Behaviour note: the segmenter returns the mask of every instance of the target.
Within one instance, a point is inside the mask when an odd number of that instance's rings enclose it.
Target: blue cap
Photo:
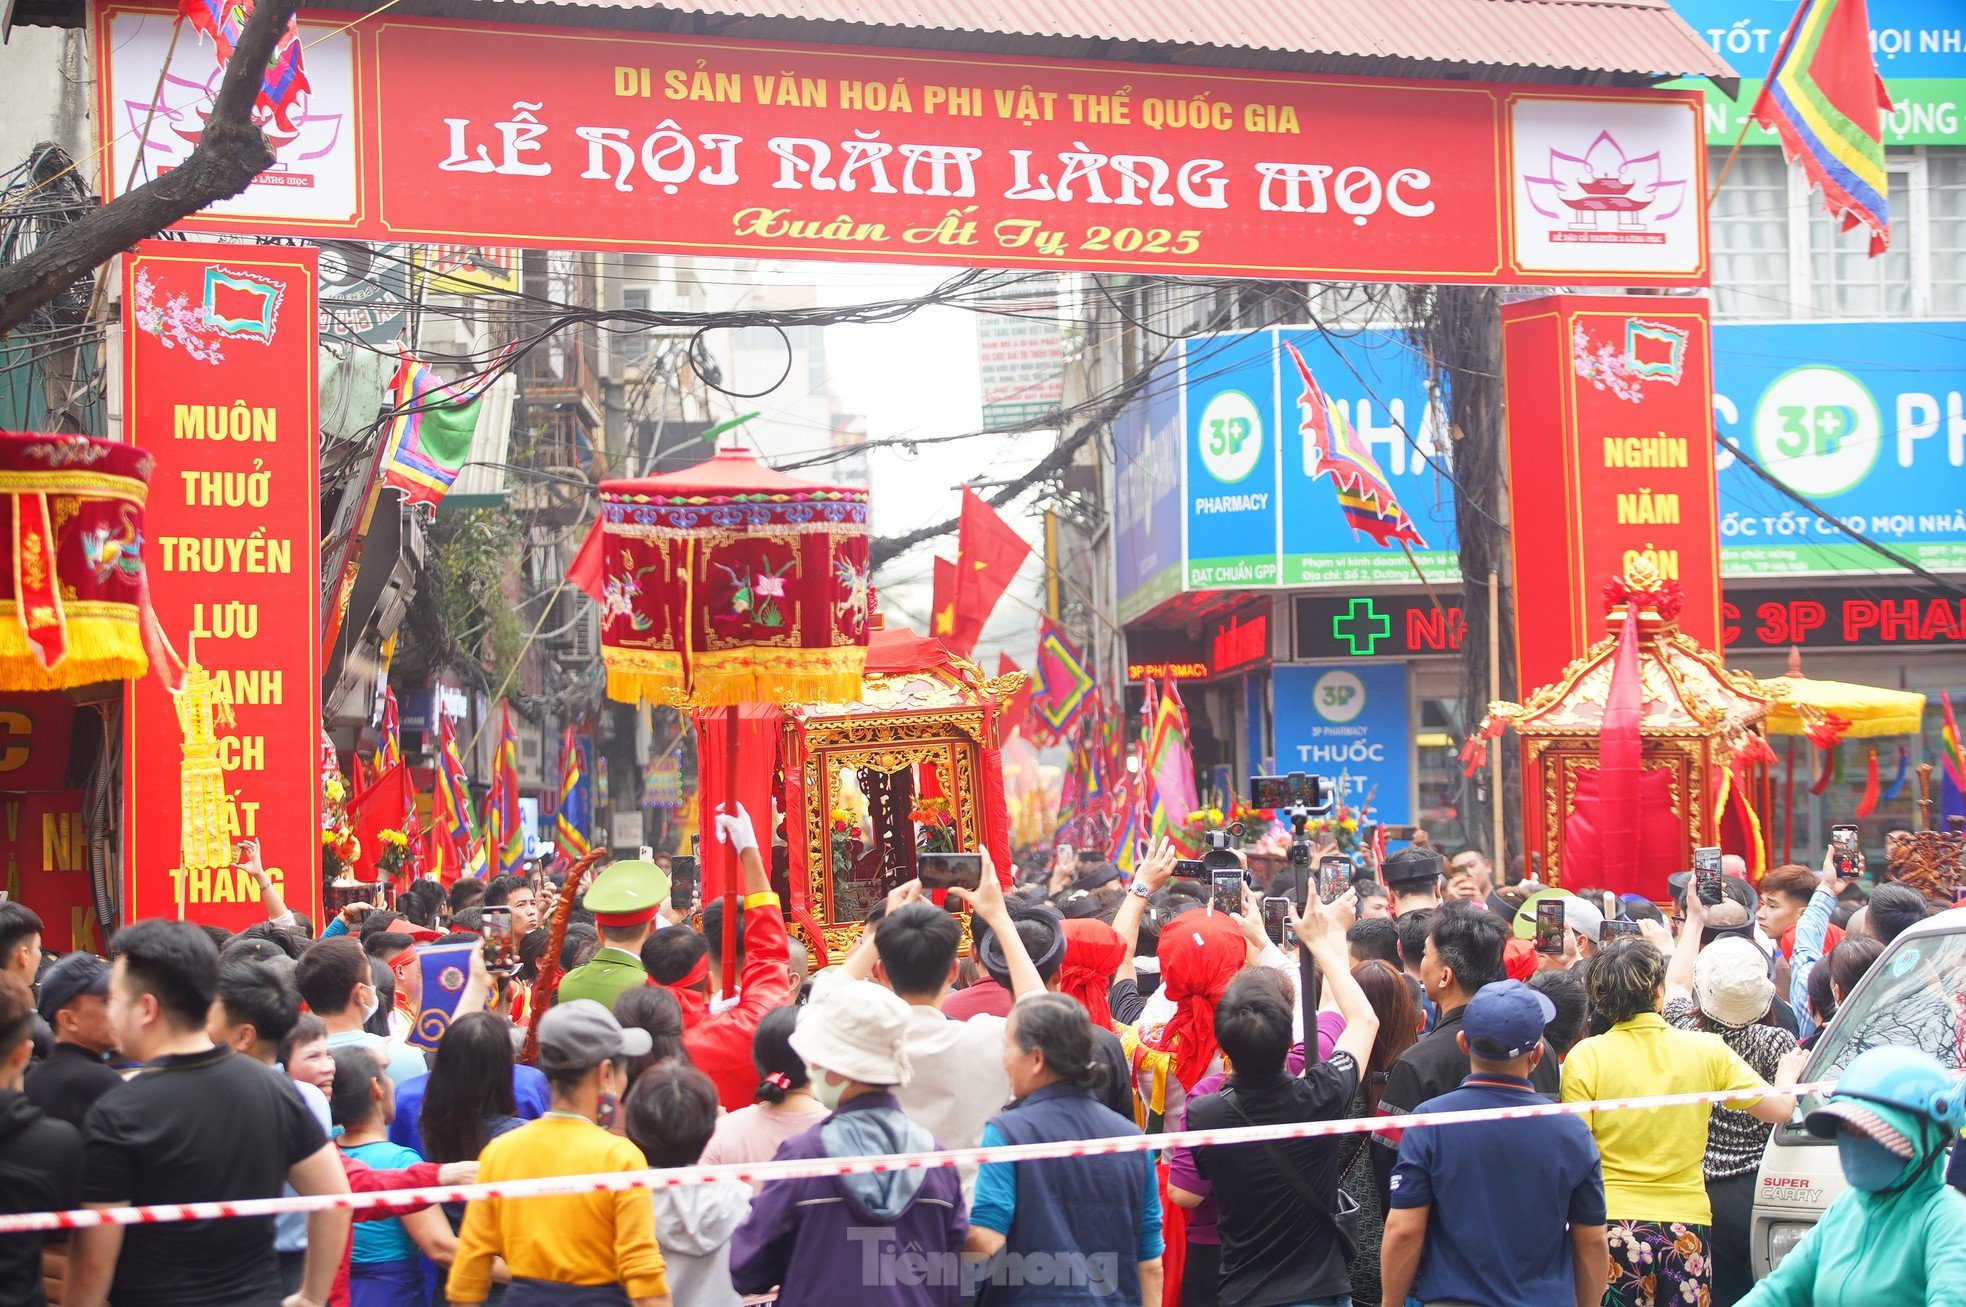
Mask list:
[[[1463,1031],[1473,1054],[1488,1060],[1508,1060],[1523,1056],[1540,1043],[1545,1025],[1557,1014],[1550,998],[1520,981],[1510,979],[1483,986],[1470,1000],[1463,1017]]]

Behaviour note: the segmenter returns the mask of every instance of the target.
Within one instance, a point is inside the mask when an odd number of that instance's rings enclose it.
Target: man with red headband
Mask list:
[[[706,909],[702,934],[681,925],[657,930],[640,953],[651,985],[671,991],[682,1008],[685,1048],[692,1064],[713,1080],[722,1107],[734,1112],[752,1104],[759,1079],[752,1053],[754,1033],[766,1014],[790,999],[789,940],[778,895],[772,891],[751,820],[741,804],[733,815],[719,812],[714,818],[717,840],[732,846],[741,866],[742,917],[738,995],[733,1005],[719,1009],[713,1002],[712,942],[720,930],[721,916]],[[739,962],[717,958],[721,968]]]
[[[667,875],[652,862],[626,861],[614,863],[597,876],[583,898],[584,906],[593,913],[602,944],[590,962],[567,973],[557,989],[556,1003],[588,998],[611,1010],[615,998],[628,989],[644,985],[649,981],[640,956],[641,945],[649,936],[670,889]]]

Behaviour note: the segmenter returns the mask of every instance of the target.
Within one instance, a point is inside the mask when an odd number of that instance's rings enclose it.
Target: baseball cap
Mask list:
[[[1540,1043],[1545,1025],[1556,1016],[1554,1004],[1542,993],[1517,980],[1510,979],[1483,986],[1470,1000],[1463,1017],[1463,1031],[1474,1055],[1493,1060],[1507,1060],[1523,1056]]]
[[[594,1000],[582,999],[555,1004],[539,1022],[538,1063],[542,1070],[580,1070],[600,1065],[603,1061],[648,1055],[652,1049],[652,1036],[640,1027],[623,1028],[608,1009]]]
[[[1573,895],[1565,900],[1565,924],[1569,930],[1594,943],[1601,941],[1604,917],[1600,908],[1584,897]]]
[[[105,995],[109,992],[110,965],[100,958],[86,952],[75,952],[64,956],[51,966],[41,980],[37,1010],[43,1020],[52,1025],[58,1012],[78,997],[85,995]]]

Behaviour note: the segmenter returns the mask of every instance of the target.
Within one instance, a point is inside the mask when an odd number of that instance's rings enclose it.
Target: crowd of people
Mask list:
[[[932,1167],[380,1206],[0,1236],[0,1303],[98,1307],[429,1307],[433,1304],[936,1307],[1125,1302],[1151,1307],[1438,1307],[1938,1304],[1966,1302],[1966,1198],[1944,1182],[1945,1155],[1966,1118],[1957,1074],[1958,1002],[1861,1034],[1834,1095],[1795,1093],[1811,1045],[1888,945],[1941,905],[1861,868],[1779,866],[1751,884],[1736,864],[1712,904],[1676,876],[1668,904],[1500,877],[1480,850],[1401,849],[1328,903],[1309,892],[1266,923],[1263,898],[1287,892],[1289,868],[1257,868],[1231,911],[1162,844],[1132,874],[1072,859],[937,894],[909,881],[877,905],[851,952],[809,977],[744,812],[714,819],[742,870],[729,939],[721,900],[675,908],[663,866],[623,861],[571,890],[554,874],[411,884],[390,909],[355,904],[315,932],[256,866],[268,920],[236,934],[171,920],[128,924],[106,950],[44,960],[37,917],[0,902],[0,1213],[382,1190],[1121,1138],[1153,1132],[1400,1118],[1336,1135]],[[1755,1178],[1771,1129],[1788,1122],[1834,1141],[1850,1189],[1770,1276],[1755,1284],[1748,1247]],[[480,939],[486,906],[510,912],[517,966],[492,971],[476,947],[452,1017],[431,1050],[407,1038],[422,1011],[419,950]],[[1398,1127],[1414,1115],[1698,1092],[1724,1102]],[[1562,941],[1534,941],[1538,903],[1561,901]],[[552,968],[548,920],[562,893],[576,893]]]

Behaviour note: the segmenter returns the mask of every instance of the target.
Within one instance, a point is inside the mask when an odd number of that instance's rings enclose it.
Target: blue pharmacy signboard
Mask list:
[[[1300,351],[1317,382],[1365,442],[1428,545],[1413,552],[1431,581],[1456,576],[1444,397],[1431,391],[1425,362],[1394,333],[1365,331],[1337,339],[1304,327],[1192,338],[1179,347],[1143,394],[1112,424],[1116,453],[1116,584],[1121,620],[1130,621],[1179,592],[1412,581],[1412,566],[1397,547],[1381,548],[1346,523],[1331,478],[1314,476],[1315,453],[1304,433],[1303,382],[1283,347],[1286,340]]]
[[[1197,590],[1275,586],[1278,578],[1277,543],[1278,518],[1275,344],[1270,332],[1216,338],[1190,343],[1184,359],[1186,450],[1186,589]]]
[[[1966,323],[1908,320],[1899,322],[1732,325],[1714,329],[1716,429],[1791,490],[1820,509],[1930,570],[1966,570]],[[1886,560],[1801,508],[1721,447],[1717,452],[1723,574],[1730,577],[1894,571]]]
[[[1388,824],[1408,824],[1412,820],[1413,792],[1412,740],[1406,664],[1392,662],[1313,666],[1279,665],[1272,672],[1275,767],[1279,773],[1298,771],[1330,777],[1339,784],[1342,800],[1355,811],[1369,804],[1374,818]]]

